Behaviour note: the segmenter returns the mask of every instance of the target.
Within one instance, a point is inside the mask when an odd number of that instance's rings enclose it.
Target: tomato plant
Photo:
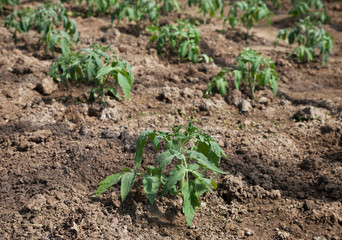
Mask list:
[[[257,52],[248,48],[240,52],[237,58],[238,67],[235,69],[232,68],[222,69],[220,73],[216,77],[212,79],[207,89],[206,94],[207,97],[213,93],[213,88],[216,86],[220,94],[223,96],[226,94],[226,90],[228,85],[227,78],[234,76],[234,81],[235,87],[239,90],[241,84],[249,87],[252,98],[254,98],[255,94],[255,87],[257,86],[264,87],[268,84],[273,90],[275,96],[277,92],[277,81],[278,77],[275,70],[275,66],[272,60],[266,57],[261,56],[261,53]]]
[[[177,0],[160,0],[158,1],[162,4],[160,8],[162,12],[172,12],[174,10],[178,10],[182,9],[181,5],[180,4]]]
[[[153,0],[123,0],[123,1],[116,4],[114,9],[112,13],[111,12],[112,20],[111,20],[113,24],[114,19],[118,19],[118,22],[122,20],[124,18],[128,19],[130,21],[135,21],[137,25],[138,36],[140,35],[141,27],[140,25],[142,20],[146,19],[147,15],[149,20],[152,23],[158,24],[158,18],[160,13],[160,9],[158,8],[157,3]]]
[[[319,20],[323,22],[325,22],[329,20],[329,19],[325,11],[321,11],[324,9],[324,5],[322,0],[292,0],[293,7],[291,8],[289,12],[292,16],[297,17],[309,16],[314,20]],[[315,9],[319,11],[315,11],[312,9]]]
[[[111,93],[115,98],[122,99],[114,87],[108,85],[110,80],[113,79],[115,85],[119,84],[123,91],[127,100],[129,97],[134,79],[131,67],[129,63],[118,58],[117,56],[109,46],[102,46],[96,43],[89,47],[81,49],[79,52],[61,56],[55,60],[50,69],[49,75],[53,77],[55,80],[64,81],[69,87],[69,81],[74,82],[79,82],[84,80],[87,83],[93,83],[94,86],[91,90],[91,94],[93,98],[101,97],[101,100],[104,104],[104,97],[106,93]],[[106,52],[110,53],[114,56],[110,57]]]
[[[160,28],[155,26],[151,26],[147,28],[148,31],[155,34],[150,38],[151,43],[152,42],[156,41],[156,47],[158,54],[162,53],[164,48],[169,49],[176,50],[180,59],[185,60],[186,59],[194,63],[196,63],[203,60],[207,62],[211,61],[211,58],[204,54],[200,55],[199,46],[199,42],[201,38],[200,34],[196,27],[188,21],[184,21],[178,20],[176,25],[166,25]]]
[[[19,5],[20,1],[21,0],[0,0],[0,14],[3,10],[3,8],[6,4],[6,6],[9,5],[16,6],[14,5]]]
[[[266,17],[268,21],[269,25],[271,22],[270,16],[273,15],[273,14],[262,0],[246,0],[244,1],[238,1],[234,3],[229,12],[227,17],[223,20],[225,24],[228,20],[232,28],[236,28],[235,27],[240,21],[247,30],[246,39],[247,40],[249,32],[249,30],[253,27],[254,23],[258,23],[258,21]],[[241,13],[240,12],[240,17],[238,17],[238,9],[240,9]]]
[[[300,19],[295,25],[293,29],[283,29],[279,31],[276,39],[274,43],[276,47],[280,38],[284,40],[288,37],[288,43],[291,45],[297,42],[297,47],[294,48],[289,55],[289,57],[296,54],[299,61],[304,62],[308,62],[313,61],[315,54],[315,49],[318,48],[319,50],[319,55],[323,55],[323,59],[322,62],[325,66],[329,57],[329,56],[333,51],[334,41],[331,35],[325,32],[323,25],[320,22],[312,21],[309,15],[304,19]]]
[[[124,167],[123,171],[109,176],[98,184],[99,186],[96,191],[95,197],[106,191],[121,180],[121,199],[124,201],[132,188],[137,176],[142,176],[143,180],[143,187],[151,204],[153,204],[158,194],[160,188],[163,188],[159,196],[161,198],[169,192],[176,196],[181,196],[183,200],[183,211],[187,223],[191,226],[195,213],[196,207],[200,206],[199,198],[207,191],[213,192],[212,188],[216,189],[217,185],[214,180],[218,174],[227,174],[219,168],[221,156],[227,157],[224,152],[214,139],[209,135],[204,133],[190,122],[187,127],[172,127],[172,132],[165,132],[154,130],[146,131],[140,134],[137,140],[135,158],[135,167],[132,169]],[[164,152],[158,155],[153,166],[146,166],[145,173],[139,170],[142,164],[143,150],[147,143],[149,139],[156,150],[160,150],[162,141],[166,143]],[[167,168],[173,161],[176,164],[172,171],[168,171]],[[215,177],[212,179],[206,174],[209,170],[213,172]]]
[[[47,49],[52,51],[54,53],[56,45],[60,46],[63,54],[70,52],[70,47],[73,47],[73,40],[77,43],[79,42],[79,35],[76,22],[68,17],[67,12],[62,3],[58,2],[59,3],[46,3],[34,9],[27,8],[22,11],[15,11],[11,14],[7,16],[4,22],[5,26],[14,29],[13,36],[14,42],[17,43],[17,33],[25,33],[34,28],[38,33],[42,35],[37,44],[43,43]],[[63,24],[64,30],[56,30]]]
[[[187,0],[187,3],[189,7],[196,6],[200,9],[200,11],[204,16],[209,13],[210,18],[214,17],[217,11],[220,11],[221,15],[223,14],[223,8],[224,6],[222,0]]]

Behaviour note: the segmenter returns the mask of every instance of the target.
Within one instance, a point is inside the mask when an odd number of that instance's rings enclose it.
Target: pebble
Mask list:
[[[40,83],[37,84],[36,89],[39,92],[44,95],[51,95],[54,91],[58,89],[58,84],[56,84],[52,78],[43,78]]]
[[[241,103],[239,104],[239,108],[242,113],[246,113],[250,112],[250,111],[252,107],[252,106],[249,101],[248,101],[244,99],[243,99]]]

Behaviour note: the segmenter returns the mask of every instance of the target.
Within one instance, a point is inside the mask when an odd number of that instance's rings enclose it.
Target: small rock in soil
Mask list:
[[[304,204],[303,205],[304,210],[307,211],[311,211],[317,209],[317,205],[313,202],[315,201],[309,200],[305,200]]]
[[[270,194],[270,197],[273,199],[280,199],[281,197],[281,192],[278,190],[272,190]]]
[[[42,194],[38,194],[36,195],[30,199],[28,205],[27,203],[27,208],[31,210],[32,211],[41,211],[42,206],[45,204],[46,204],[46,199]]]
[[[277,232],[277,235],[278,239],[283,240],[285,240],[289,238],[290,237],[290,233],[281,231]]]
[[[110,106],[111,108],[115,106],[116,101],[112,99],[108,96],[106,96],[105,99],[105,101],[109,108]]]
[[[254,231],[249,229],[245,229],[245,234],[246,236],[250,236],[254,235]]]
[[[327,175],[323,175],[318,178],[318,183],[319,185],[324,184],[328,184],[330,181],[328,176]]]
[[[242,94],[239,90],[235,89],[234,89],[229,97],[229,102],[235,106],[238,107],[241,103],[243,101]]]
[[[173,103],[175,99],[176,100],[180,98],[180,92],[178,87],[172,87],[166,86],[162,88],[161,89],[159,95],[157,97],[158,100],[163,101],[167,103]]]
[[[39,92],[44,95],[49,95],[53,93],[54,91],[58,89],[58,84],[55,83],[53,79],[49,78],[43,78],[40,83],[38,83],[35,89]]]
[[[250,111],[252,108],[252,106],[249,101],[248,101],[244,99],[243,99],[241,103],[239,105],[239,109],[242,113],[246,113],[250,112]]]
[[[311,107],[306,107],[299,110],[294,114],[292,118],[298,121],[307,121],[315,119],[325,120],[325,113],[323,110],[316,108],[309,106]]]
[[[194,90],[191,89],[186,87],[181,93],[181,96],[184,97],[190,98],[195,96],[195,94]]]
[[[212,108],[213,104],[212,102],[208,100],[209,101],[204,101],[199,105],[199,109],[200,111],[209,112],[210,109]]]
[[[317,169],[318,169],[319,165],[319,164],[321,161],[321,159],[317,156],[313,156],[311,157],[305,158],[299,165],[300,168],[307,171],[313,171]]]
[[[313,240],[326,240],[328,239],[323,236],[316,236],[318,237],[314,237]]]
[[[333,132],[333,128],[332,127],[328,125],[323,125],[325,126],[321,126],[320,130],[322,134],[325,134]]]
[[[99,117],[102,109],[102,106],[100,104],[96,104],[96,103],[92,105],[93,106],[88,107],[88,115],[92,117]]]
[[[181,78],[176,74],[173,73],[169,75],[169,80],[176,83],[180,83],[181,82]],[[187,88],[184,89],[185,92],[185,89],[189,89]]]
[[[113,121],[118,122],[120,120],[120,116],[118,110],[115,108],[107,108],[103,109],[103,110],[101,114],[100,119],[100,120],[104,121],[109,120],[115,120]]]
[[[116,138],[116,134],[113,132],[108,130],[104,130],[101,134],[101,137],[107,139],[111,139]]]
[[[263,104],[267,105],[268,103],[268,99],[266,97],[262,97],[257,101],[261,104]]]
[[[39,96],[37,96],[33,101],[31,105],[32,109],[33,108],[39,105],[43,105],[44,103],[41,97]]]

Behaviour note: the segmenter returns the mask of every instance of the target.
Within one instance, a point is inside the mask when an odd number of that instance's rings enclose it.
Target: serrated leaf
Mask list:
[[[195,194],[194,187],[194,182],[190,180],[191,181],[186,182],[183,189],[182,188],[183,201],[183,205],[182,209],[186,220],[190,227],[192,224],[192,223],[194,216],[196,207],[199,206],[199,202]]]
[[[137,170],[139,170],[141,164],[143,152],[143,150],[146,144],[146,139],[150,134],[154,134],[154,131],[152,130],[148,130],[150,131],[146,131],[140,134],[137,140],[136,145],[135,160],[135,165]]]
[[[180,51],[180,58],[183,59],[184,59],[188,52],[188,42],[184,42],[181,46]]]
[[[170,164],[175,157],[180,155],[180,153],[174,150],[170,149],[171,150],[167,150],[161,154],[157,157],[155,162],[157,163],[160,162],[158,169],[158,174],[161,175],[163,170],[166,166]]]
[[[238,70],[234,70],[233,73],[234,71],[234,78],[235,76],[234,81],[234,83],[237,90],[239,90],[240,82],[242,81],[243,75],[242,77],[242,72]]]
[[[120,86],[123,90],[124,94],[127,100],[128,98],[129,100],[129,96],[131,91],[131,86],[129,76],[127,74],[123,74],[122,70],[120,73],[119,71],[117,75],[118,81],[118,82]]]
[[[123,202],[126,198],[131,189],[132,188],[137,174],[136,171],[132,171],[134,172],[127,172],[122,176],[121,185],[121,198]]]
[[[226,91],[228,83],[227,82],[225,78],[219,78],[216,83],[217,88],[219,92],[221,95],[222,96],[224,97],[226,95]]]
[[[160,196],[161,197],[163,197],[169,190],[172,187],[179,181],[184,177],[185,172],[187,169],[182,165],[177,165],[170,173],[171,176],[169,177],[168,178],[163,190]]]
[[[199,152],[195,151],[188,151],[189,155],[189,157],[195,160],[200,164],[213,171],[218,173],[225,174],[227,174],[216,166],[215,164],[209,161],[208,160],[206,156]]]
[[[153,204],[159,189],[161,183],[159,177],[157,176],[152,176],[145,174],[143,178],[143,184],[144,190],[151,204]]]
[[[89,82],[93,80],[96,76],[97,74],[96,65],[94,64],[93,59],[92,60],[91,58],[86,60],[84,72],[86,81]]]
[[[123,175],[124,174],[120,172],[106,177],[104,180],[99,183],[99,186],[96,191],[96,194],[91,197],[96,197],[108,190],[110,187],[118,183],[122,177]]]
[[[116,98],[120,100],[122,100],[122,99],[118,93],[117,92],[115,88],[111,87],[106,87],[106,88],[108,91],[110,93]]]
[[[116,69],[116,68],[113,67],[109,65],[105,66],[100,69],[99,70],[97,73],[96,78],[98,78],[99,79],[108,74],[112,71]]]

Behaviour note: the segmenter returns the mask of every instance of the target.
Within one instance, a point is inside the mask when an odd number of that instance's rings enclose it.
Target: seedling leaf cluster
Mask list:
[[[17,33],[26,33],[33,29],[35,29],[38,33],[42,35],[37,44],[43,43],[47,49],[51,51],[54,55],[56,45],[60,47],[63,54],[66,54],[70,52],[70,48],[74,46],[73,42],[79,43],[79,35],[76,22],[68,17],[67,11],[61,2],[53,3],[48,2],[34,9],[27,8],[22,11],[15,11],[11,14],[7,16],[4,22],[5,26],[11,29],[14,29],[13,34],[14,43],[17,43]],[[64,29],[65,30],[57,30],[62,24]]]
[[[159,7],[158,7],[156,2],[153,0],[125,0],[115,5],[115,8],[111,14],[112,24],[115,19],[119,22],[124,18],[128,19],[130,21],[135,21],[137,25],[138,36],[140,35],[141,27],[141,21],[147,18],[148,18],[150,22],[158,25],[158,19],[160,11]]]
[[[304,17],[308,16],[313,20],[320,20],[321,22],[325,22],[329,20],[329,19],[327,15],[324,10],[324,5],[322,0],[292,0],[293,7],[290,9],[289,14],[290,14],[294,17]],[[315,9],[316,11],[313,10]]]
[[[255,96],[255,90],[256,86],[264,87],[268,84],[273,90],[275,96],[277,92],[277,80],[278,78],[273,61],[267,57],[261,56],[261,53],[255,51],[248,48],[240,52],[236,60],[238,65],[237,69],[230,68],[222,69],[216,77],[212,79],[208,87],[206,92],[206,96],[213,94],[213,88],[216,86],[219,92],[222,96],[226,96],[226,90],[228,85],[228,81],[227,79],[233,76],[236,89],[240,90],[240,85],[248,86],[253,99]]]
[[[178,20],[176,25],[166,25],[160,28],[156,26],[151,26],[147,28],[148,31],[154,34],[150,39],[150,42],[156,42],[156,48],[158,54],[162,54],[164,49],[171,49],[176,51],[181,61],[186,59],[194,63],[201,61],[208,62],[212,60],[205,54],[200,54],[199,44],[201,37],[199,32],[195,26],[188,21],[184,21]]]
[[[131,67],[129,63],[118,58],[114,51],[108,46],[102,46],[96,43],[75,53],[71,53],[67,55],[63,55],[55,60],[53,65],[51,66],[49,74],[56,80],[64,82],[69,86],[69,82],[77,82],[84,81],[87,83],[92,83],[95,85],[91,90],[91,94],[93,98],[101,98],[102,102],[104,102],[104,97],[106,93],[109,93],[120,100],[121,98],[119,94],[114,87],[108,85],[111,79],[114,81],[114,85],[119,85],[122,89],[126,98],[129,99],[129,97],[134,79]],[[112,57],[107,54],[110,53]]]
[[[187,0],[187,5],[190,7],[194,6],[198,6],[199,9],[203,16],[207,15],[209,12],[209,16],[212,18],[214,17],[217,11],[219,11],[222,17],[224,6],[222,0]]]
[[[313,22],[309,16],[304,19],[300,19],[295,25],[293,29],[283,29],[279,31],[276,39],[274,43],[275,47],[277,45],[280,38],[284,40],[288,37],[288,43],[291,45],[297,43],[297,47],[294,48],[288,56],[295,54],[300,62],[310,62],[314,60],[315,54],[315,49],[318,48],[319,50],[319,55],[323,55],[322,64],[326,65],[328,59],[333,50],[334,41],[331,35],[325,32],[323,25],[319,22]]]
[[[228,20],[230,25],[233,29],[240,21],[247,30],[247,32],[246,39],[247,39],[250,29],[253,27],[254,23],[257,23],[262,19],[266,17],[269,24],[271,23],[271,21],[270,16],[274,14],[269,9],[265,3],[261,0],[247,0],[243,1],[238,1],[234,3],[229,12],[227,17],[223,20],[225,24]],[[238,17],[238,9],[240,9],[240,17]]]
[[[204,133],[190,122],[187,127],[180,126],[176,127],[172,126],[172,132],[167,132],[152,130],[141,133],[137,140],[135,157],[134,155],[135,167],[132,169],[124,168],[123,171],[109,176],[100,183],[98,188],[94,197],[100,195],[121,180],[121,198],[123,202],[131,190],[137,177],[140,176],[143,178],[143,188],[151,204],[153,204],[158,195],[160,199],[169,192],[176,196],[181,196],[183,201],[183,205],[182,209],[187,223],[191,226],[195,213],[196,207],[200,206],[200,197],[207,191],[211,192],[218,187],[214,180],[219,174],[227,174],[219,168],[221,156],[227,158],[225,153],[213,138],[209,135]],[[160,150],[164,146],[164,151],[158,155],[152,166],[145,166],[144,170],[141,169],[142,165],[143,151],[149,139],[156,151]],[[209,177],[209,172],[213,173],[213,178]],[[173,171],[169,169],[173,166]]]

